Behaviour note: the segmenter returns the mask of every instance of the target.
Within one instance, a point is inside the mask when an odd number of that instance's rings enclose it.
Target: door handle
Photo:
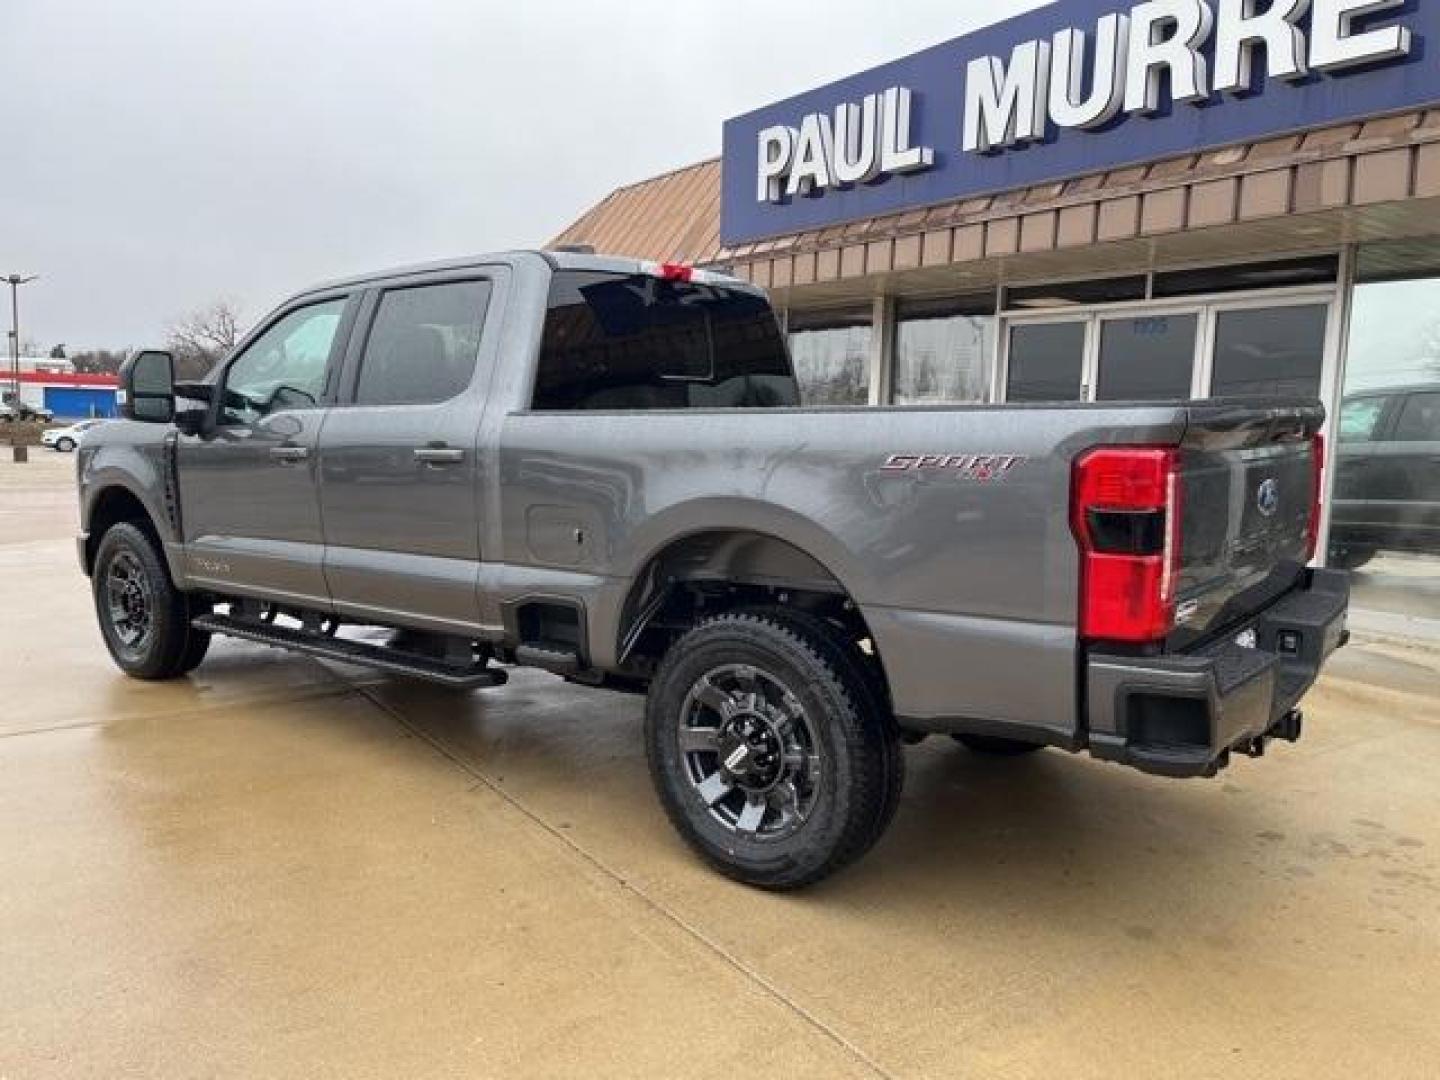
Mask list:
[[[461,448],[433,447],[418,448],[413,452],[416,460],[426,465],[439,466],[459,464],[464,461],[465,453]]]
[[[270,449],[270,456],[278,463],[284,465],[299,463],[308,459],[309,451],[307,447],[293,446],[280,446]]]

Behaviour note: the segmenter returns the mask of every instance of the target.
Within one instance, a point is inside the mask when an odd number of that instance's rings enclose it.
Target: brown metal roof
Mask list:
[[[716,158],[618,189],[550,242],[550,249],[570,245],[589,245],[602,253],[654,260],[712,264],[720,250],[720,159]]]
[[[1092,269],[1110,254],[1128,263],[1140,251],[1208,256],[1207,247],[1250,243],[1252,251],[1312,247],[1327,242],[1440,232],[1434,200],[1440,199],[1440,110],[1380,118],[1002,193],[725,248],[719,241],[720,161],[714,159],[615,191],[550,244],[590,244],[601,252],[649,259],[728,265],[760,285],[779,290],[970,265],[980,274],[1000,265],[1018,269],[1084,258]]]

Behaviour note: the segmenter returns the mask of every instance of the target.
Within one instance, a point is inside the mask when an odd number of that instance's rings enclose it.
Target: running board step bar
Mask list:
[[[375,645],[263,623],[212,614],[195,617],[191,623],[198,629],[329,660],[360,665],[387,672],[425,680],[455,689],[468,690],[504,686],[509,676],[504,670],[482,664],[460,665]]]

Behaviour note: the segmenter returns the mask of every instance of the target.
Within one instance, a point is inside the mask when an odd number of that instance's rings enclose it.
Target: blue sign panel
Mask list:
[[[724,130],[722,237],[730,245],[1001,191],[1440,103],[1440,64],[1428,48],[1440,38],[1440,0],[1145,0],[1066,0],[729,121]]]

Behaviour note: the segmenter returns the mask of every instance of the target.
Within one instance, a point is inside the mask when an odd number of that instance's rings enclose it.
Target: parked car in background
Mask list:
[[[47,429],[42,434],[42,445],[64,453],[72,452],[79,446],[82,434],[104,421],[100,419],[88,419],[63,427]]]
[[[1440,554],[1440,382],[1363,392],[1346,399],[1341,414],[1330,560],[1337,569],[1357,569],[1370,562],[1381,549]]]
[[[54,413],[45,407],[37,407],[26,404],[6,403],[0,406],[0,422],[29,421],[51,422],[54,418]]]

